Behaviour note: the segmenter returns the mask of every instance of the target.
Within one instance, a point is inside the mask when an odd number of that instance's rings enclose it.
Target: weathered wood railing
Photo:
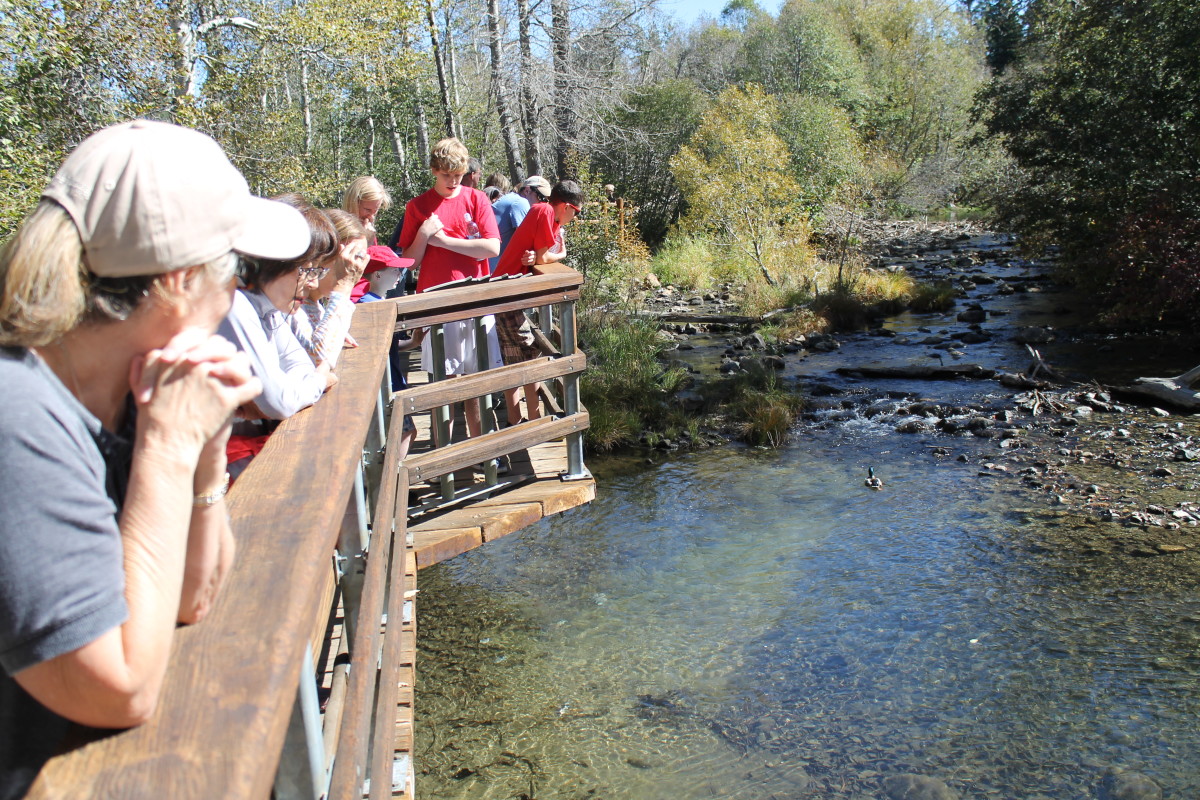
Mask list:
[[[578,404],[578,381],[585,359],[575,348],[574,308],[582,278],[568,269],[551,273],[365,305],[356,310],[352,331],[360,346],[344,353],[337,369],[341,380],[319,403],[283,423],[229,493],[229,507],[239,551],[227,583],[207,620],[176,631],[170,667],[157,712],[149,724],[119,733],[76,728],[66,750],[44,766],[29,796],[34,798],[211,799],[392,797],[399,652],[405,647],[407,514],[408,487],[537,443],[568,437],[568,478],[584,476],[581,439],[588,417]],[[388,396],[387,353],[393,330],[441,324],[502,310],[557,306],[563,355],[410,389],[396,396],[389,430],[384,430]],[[399,440],[403,416],[541,380],[562,379],[565,412],[404,459],[384,443]],[[328,641],[340,606],[349,661],[336,668],[324,714],[318,705],[316,657]],[[378,470],[378,484],[366,477]]]

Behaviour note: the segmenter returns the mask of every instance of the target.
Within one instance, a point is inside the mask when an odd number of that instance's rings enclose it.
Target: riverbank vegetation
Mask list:
[[[536,5],[519,0],[245,0],[227,5],[196,0],[0,0],[0,240],[12,230],[64,154],[94,128],[136,115],[164,118],[203,129],[220,140],[260,194],[297,190],[322,205],[338,205],[339,190],[357,174],[376,174],[402,202],[429,186],[425,158],[431,140],[457,134],[486,167],[515,181],[532,174],[576,178],[589,188],[590,209],[568,234],[568,263],[586,274],[597,321],[636,317],[648,288],[661,285],[730,295],[744,316],[771,315],[770,331],[781,336],[859,326],[883,311],[945,309],[955,301],[953,287],[916,285],[903,274],[879,269],[862,249],[862,225],[881,218],[986,219],[996,214],[1032,248],[1060,244],[1064,275],[1093,287],[1112,320],[1192,322],[1200,312],[1200,162],[1197,157],[1200,10],[1187,0],[786,0],[769,12],[751,0],[731,0],[719,15],[679,24],[659,0],[558,0]],[[652,327],[609,335],[592,332],[591,407],[599,446],[678,427],[663,398],[679,387],[666,363],[645,355],[656,349]],[[606,412],[604,403],[646,402],[633,425],[628,405]],[[401,201],[377,221],[387,231],[399,219]],[[628,367],[639,389],[621,388],[616,373]]]

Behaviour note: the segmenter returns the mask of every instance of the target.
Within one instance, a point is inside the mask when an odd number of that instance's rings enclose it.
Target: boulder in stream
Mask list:
[[[891,775],[883,781],[884,794],[888,800],[959,800],[959,794],[952,789],[942,781],[932,777],[913,774]]]
[[[1101,781],[1098,796],[1099,800],[1162,800],[1162,790],[1153,780],[1141,773],[1134,771],[1127,771],[1109,770]]]

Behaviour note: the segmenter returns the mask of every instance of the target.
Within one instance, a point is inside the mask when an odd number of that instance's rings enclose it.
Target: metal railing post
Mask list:
[[[289,724],[275,780],[273,796],[279,800],[319,800],[325,796],[329,787],[329,776],[326,772],[324,744],[320,706],[317,693],[316,676],[311,644],[306,644],[302,662],[296,701]]]
[[[432,361],[432,381],[444,381],[447,377],[445,366],[445,338],[443,325],[435,325],[430,329]],[[451,410],[450,406],[439,406],[435,411],[433,419],[435,437],[434,446],[446,446],[450,444],[451,428],[450,420]],[[441,493],[443,500],[452,500],[454,496],[454,474],[448,474],[440,478]]]
[[[583,431],[576,431],[566,436],[568,471],[561,476],[563,480],[577,480],[592,477],[584,465],[583,454]],[[561,352],[565,355],[573,355],[577,350],[575,308],[574,302],[568,301],[559,304],[559,316],[562,342]],[[564,390],[564,411],[569,416],[579,412],[579,373],[573,373],[563,378]]]
[[[471,320],[473,326],[476,346],[477,364],[478,372],[482,373],[488,371],[491,367],[486,325],[483,317],[476,317]],[[481,428],[481,433],[485,435],[493,431],[493,395],[489,393],[479,399],[479,405]],[[488,459],[484,464],[484,472],[485,486],[495,486],[497,482],[497,467],[495,459]]]
[[[349,500],[339,535],[337,559],[339,586],[342,597],[344,629],[349,641],[353,641],[362,589],[365,566],[364,559],[369,540],[367,508],[363,466],[361,462],[355,476],[354,488]]]

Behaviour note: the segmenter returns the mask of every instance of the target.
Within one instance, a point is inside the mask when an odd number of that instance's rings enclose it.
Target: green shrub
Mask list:
[[[581,400],[591,415],[592,423],[584,440],[594,449],[607,450],[635,443],[640,433],[660,417],[684,376],[682,369],[664,369],[657,356],[663,345],[663,340],[654,322],[633,318],[626,312],[613,312],[590,309],[581,314],[579,320],[580,346],[588,356],[588,368],[581,380]]]
[[[716,260],[707,243],[702,239],[684,236],[673,236],[667,240],[663,247],[654,256],[651,262],[651,270],[662,283],[695,290],[707,289],[713,285],[717,267]]]

